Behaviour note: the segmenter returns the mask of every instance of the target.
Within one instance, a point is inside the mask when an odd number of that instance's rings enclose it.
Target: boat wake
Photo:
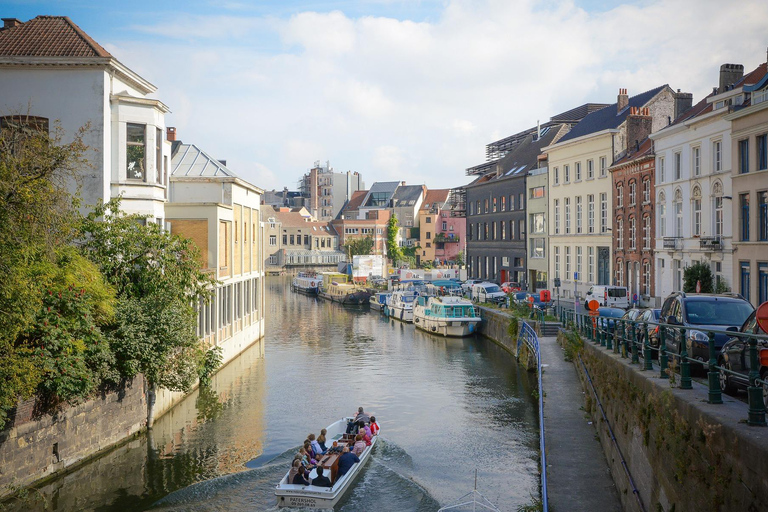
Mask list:
[[[195,484],[170,494],[154,504],[150,510],[181,512],[186,511],[208,511],[213,512],[239,510],[279,511],[273,488],[287,470],[294,455],[298,450],[298,446],[282,453],[253,469],[216,478]],[[382,437],[377,443],[368,463],[351,489],[335,508],[340,512],[350,512],[360,510],[398,510],[424,512],[433,512],[441,506],[431,495],[412,478],[413,466],[410,456],[400,447]]]

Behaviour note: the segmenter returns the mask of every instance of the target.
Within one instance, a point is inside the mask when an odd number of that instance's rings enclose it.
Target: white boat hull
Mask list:
[[[335,482],[331,488],[319,487],[309,485],[287,484],[288,472],[275,488],[275,493],[278,507],[325,509],[331,509],[341,500],[363,468],[370,456],[379,436],[372,436],[371,446],[367,446],[360,456],[360,462],[353,465],[349,471]],[[339,439],[346,430],[347,422],[353,418],[344,418],[327,427],[327,438],[329,445],[335,439]]]
[[[414,319],[413,308],[407,308],[389,307],[389,316],[398,320],[409,323],[412,323]]]
[[[425,318],[417,318],[414,321],[416,327],[427,332],[448,337],[464,337],[473,335],[477,330],[477,323],[479,323],[479,319],[475,320],[456,320]]]

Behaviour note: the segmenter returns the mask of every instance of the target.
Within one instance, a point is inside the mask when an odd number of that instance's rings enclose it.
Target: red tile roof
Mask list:
[[[360,191],[355,191],[347,204],[344,208],[345,211],[355,210],[359,209],[363,202],[368,192],[367,190],[358,190]]]
[[[29,57],[83,57],[112,58],[111,54],[89,36],[66,16],[39,16],[22,24],[0,31],[0,56]]]
[[[447,200],[450,193],[450,189],[429,189],[421,206],[421,210],[426,210],[430,209],[432,204],[437,203],[441,208]]]
[[[654,150],[652,141],[650,138],[646,138],[640,145],[638,150],[634,152],[634,147],[624,156],[616,161],[612,166],[613,168],[641,159],[645,157],[654,155]]]

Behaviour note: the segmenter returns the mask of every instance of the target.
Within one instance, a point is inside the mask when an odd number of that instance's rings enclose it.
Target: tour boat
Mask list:
[[[414,318],[413,310],[415,301],[419,294],[418,292],[411,290],[407,290],[403,291],[397,291],[393,292],[387,303],[388,312],[388,316],[406,322],[413,322]]]
[[[391,294],[388,292],[376,292],[370,296],[370,308],[374,310],[380,311],[384,310],[387,303],[388,298]]]
[[[370,304],[370,292],[351,283],[344,283],[332,282],[329,286],[322,288],[318,296],[345,305],[359,305]]]
[[[443,297],[419,297],[414,309],[414,322],[416,327],[428,332],[445,336],[462,337],[474,334],[481,319],[478,315],[471,301],[460,297],[450,296]]]
[[[288,483],[289,470],[276,486],[275,491],[279,507],[290,507],[316,509],[331,509],[337,504],[348,490],[367,462],[379,436],[372,436],[371,445],[366,447],[359,457],[360,462],[354,464],[348,472],[339,478],[336,477],[339,455],[335,454],[322,456],[318,463],[324,467],[324,474],[330,478],[332,484],[330,488],[311,485],[312,478],[317,476],[314,469],[310,474],[310,485],[292,484]],[[338,441],[339,446],[347,444],[351,447],[354,443],[354,436],[345,434],[347,425],[353,418],[346,417],[328,426],[326,435],[327,441],[326,446],[330,447],[334,441]]]
[[[322,282],[321,278],[317,274],[300,272],[292,281],[292,288],[294,291],[308,295],[316,296],[318,294],[320,286]]]

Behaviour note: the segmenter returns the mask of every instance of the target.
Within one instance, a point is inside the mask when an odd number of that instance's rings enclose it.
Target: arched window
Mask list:
[[[637,233],[636,226],[636,218],[632,215],[629,220],[629,250],[636,250],[636,237]]]
[[[623,184],[617,184],[616,190],[617,192],[617,207],[623,207]]]
[[[692,198],[692,230],[693,236],[701,236],[701,215],[702,205],[701,190],[699,186],[695,185],[693,189]]]
[[[715,236],[723,236],[723,220],[724,216],[723,207],[723,193],[722,184],[718,181],[713,185],[712,194],[712,200],[714,213],[713,220],[713,232]]]
[[[629,185],[629,206],[631,207],[635,206],[636,202],[636,181],[632,180]]]

